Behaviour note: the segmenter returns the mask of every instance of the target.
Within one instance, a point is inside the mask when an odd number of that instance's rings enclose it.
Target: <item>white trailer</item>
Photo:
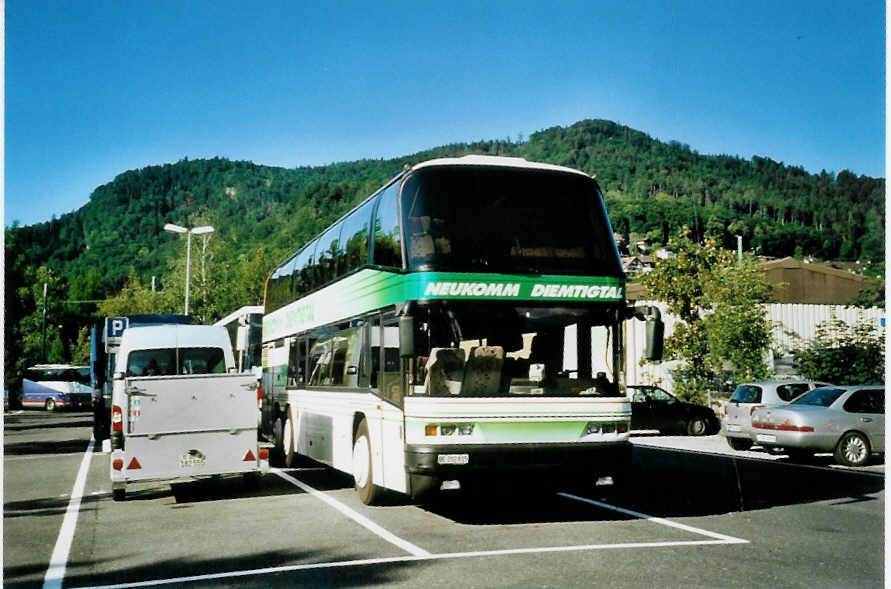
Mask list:
[[[176,482],[214,475],[241,473],[249,477],[265,473],[268,469],[268,448],[257,442],[257,421],[256,378],[252,373],[237,373],[227,332],[223,327],[186,325],[162,325],[131,328],[124,333],[116,360],[113,386],[110,473],[114,498],[119,501],[125,497],[127,484],[135,481],[162,480]]]

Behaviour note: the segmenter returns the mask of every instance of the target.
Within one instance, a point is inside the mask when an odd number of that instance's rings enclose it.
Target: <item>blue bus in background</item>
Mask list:
[[[41,364],[26,368],[22,384],[22,407],[44,409],[48,411],[65,408],[85,410],[90,408],[94,391],[91,385],[90,366],[78,366],[63,364]]]
[[[92,326],[90,364],[88,372],[93,389],[92,395],[93,417],[93,436],[98,443],[108,438],[110,432],[112,385],[116,355],[124,331],[129,327],[164,324],[191,324],[190,316],[170,314],[147,314],[122,317],[108,317]]]

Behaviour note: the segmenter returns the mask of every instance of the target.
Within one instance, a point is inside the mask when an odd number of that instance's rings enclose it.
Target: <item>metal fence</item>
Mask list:
[[[791,351],[805,342],[815,337],[818,324],[830,320],[833,316],[849,325],[864,321],[880,329],[884,328],[885,309],[878,307],[862,309],[833,305],[786,304],[766,304],[767,318],[773,325],[773,342],[767,356],[768,367],[779,377],[794,377]],[[676,361],[669,361],[656,364],[639,362],[644,355],[645,343],[645,325],[643,321],[631,320],[626,322],[624,334],[625,344],[625,367],[624,376],[626,384],[660,384],[669,390],[673,390],[671,372],[678,367]],[[666,304],[657,302],[639,302],[638,304],[654,305],[660,308],[665,325],[666,338],[673,333],[677,318],[667,312]],[[608,342],[603,329],[593,328],[594,350],[611,349],[612,342]],[[612,352],[607,351],[603,356],[597,351],[594,355],[594,369],[607,371]]]

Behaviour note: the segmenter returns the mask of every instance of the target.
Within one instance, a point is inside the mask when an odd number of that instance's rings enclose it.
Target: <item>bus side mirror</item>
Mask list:
[[[645,356],[647,361],[661,361],[663,356],[664,344],[664,323],[661,319],[661,315],[658,309],[652,307],[651,309],[656,312],[647,315],[645,329],[646,329],[645,350]]]
[[[409,316],[401,316],[399,319],[399,348],[401,357],[411,357],[415,355],[415,322],[413,317]]]

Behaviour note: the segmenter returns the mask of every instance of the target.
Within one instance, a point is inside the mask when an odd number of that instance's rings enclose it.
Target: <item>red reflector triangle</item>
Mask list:
[[[141,465],[135,457],[134,456],[130,462],[127,467],[127,469],[141,469]]]
[[[250,450],[249,449],[243,460],[244,461],[255,461],[256,459],[252,451]]]

